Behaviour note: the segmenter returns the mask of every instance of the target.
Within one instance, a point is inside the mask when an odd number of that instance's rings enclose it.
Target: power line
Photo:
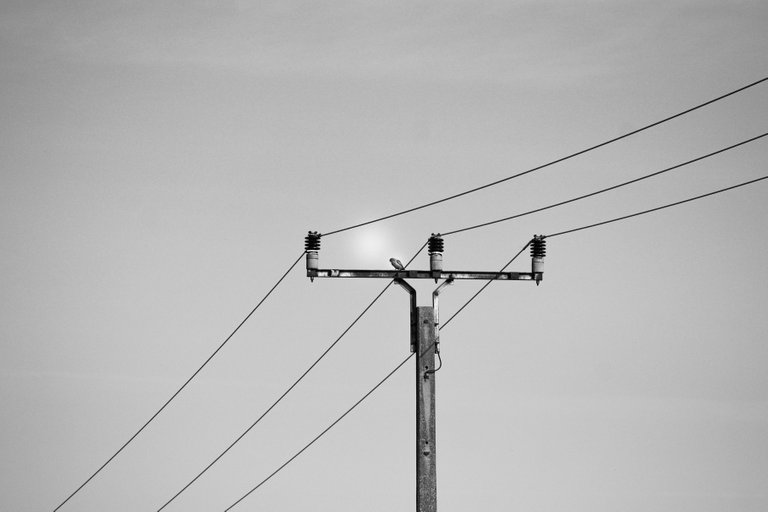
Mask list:
[[[321,354],[263,413],[244,431],[201,471],[172,497],[156,510],[159,512],[164,509],[204,474],[239,442],[243,438],[276,406],[301,382],[304,378],[336,345],[362,317],[378,300],[391,285],[390,281],[381,291],[355,319],[330,346],[327,347]]]
[[[768,174],[761,177],[707,193],[696,196],[686,199],[650,209],[615,218],[583,226],[566,230],[544,236],[550,238],[592,228],[619,221],[624,220],[686,203],[738,188],[753,184],[763,180],[768,179]]]
[[[412,352],[396,366],[382,379],[347,410],[308,443],[299,450],[265,478],[225,509],[225,512],[229,511],[258,489],[298,457],[318,440],[322,437],[366,399],[410,360],[416,353]],[[494,280],[490,280],[476,293],[447,321],[440,328],[444,327],[456,316]],[[505,264],[499,272],[503,272],[530,244],[530,240],[522,249]],[[433,341],[427,348],[422,355],[426,354],[435,344]],[[419,250],[419,254],[424,247],[424,246]],[[411,260],[415,259],[417,253]]]
[[[180,393],[198,374],[227,343],[242,326],[265,301],[299,262],[305,253],[303,251],[300,255],[258,303],[226,338],[202,364],[181,386],[111,457],[110,457],[87,479],[61,503],[55,508],[53,512],[57,511],[73,497],[99,473],[139,435]]]
[[[668,117],[587,148],[511,176],[440,199],[368,221],[325,233],[324,237],[406,214],[479,191],[567,160],[636,134],[682,116],[745,90],[766,81],[768,76],[732,91]],[[189,378],[182,385],[119,449],[61,503],[53,510],[56,512],[73,497],[115,458],[160,414],[215,356],[271,294],[300,260],[303,252],[261,300],[230,334]],[[553,234],[548,236],[556,236],[625,219],[677,205],[750,184],[768,177],[768,176],[675,203],[595,224]],[[300,378],[250,427],[216,459],[159,510],[161,510],[198,478],[245,435],[257,423],[314,367],[341,338],[340,336]],[[564,202],[515,216],[446,233],[452,234],[506,220],[557,206],[626,185],[673,169],[671,168],[632,181]],[[733,146],[678,166],[674,168],[708,157],[736,146]],[[391,284],[391,282],[368,307],[372,306]],[[744,144],[768,134],[763,135],[737,145]],[[453,319],[453,316],[443,326]],[[490,283],[486,284],[478,293]]]
[[[495,181],[487,184],[420,205],[360,223],[323,233],[323,236],[328,236],[368,225],[410,213],[473,193],[505,182],[565,161],[647,130],[697,110],[750,88],[768,80],[768,76],[761,79],[692,107],[652,123],[597,144],[524,171]]]
[[[657,176],[666,173],[730,150],[768,136],[768,132],[762,134],[732,145],[673,166],[646,175],[586,194],[538,208],[514,215],[442,233],[443,237],[488,226],[536,213],[591,197]]]
[[[441,330],[445,327],[460,313],[481,293],[495,280],[489,280],[469,299],[447,320],[438,328]],[[504,272],[508,266],[530,246],[531,242],[530,241],[524,245],[520,251],[513,256],[498,272]]]
[[[635,217],[679,205],[731,190],[756,183],[763,180],[768,179],[768,175],[758,178],[700,195],[654,208],[600,222],[547,235],[545,237],[550,238],[583,230]],[[447,320],[440,327],[441,330],[469,305],[473,300],[493,282],[493,280],[489,280]],[[499,272],[503,272],[526,248],[530,246],[531,242],[530,240]]]
[[[668,168],[631,180],[584,195],[564,201],[526,212],[512,216],[472,226],[443,233],[444,236],[470,230],[479,228],[509,220],[556,207],[590,197],[634,183],[677,169],[690,164],[710,157],[759,139],[768,135],[768,132],[738,143],[707,154]],[[378,300],[389,287],[392,283],[390,282],[374,299],[352,323],[310,366],[273,404],[232,443],[218,456],[195,477],[188,483],[159,509],[158,512],[162,510],[206,472],[211,467],[233,447],[257,424],[299,383],[325,356],[357,322]],[[553,234],[546,236],[551,237],[569,233],[617,221],[626,219],[670,207],[674,206],[712,195],[729,190],[750,184],[763,179],[768,178],[768,176],[754,180],[720,190],[685,200],[673,203],[667,205],[621,217],[598,223]],[[452,317],[451,317],[439,328],[441,329],[446,326],[450,322],[484,290],[492,282],[490,281],[481,287]],[[671,117],[639,130],[629,133],[637,133],[637,132],[659,124],[665,121],[684,114],[682,113]],[[524,251],[528,244],[520,251],[502,268],[501,272]],[[202,368],[202,366],[198,370],[182,387],[163,407],[164,408],[175,396]],[[410,264],[426,245],[425,243],[407,264]],[[489,185],[475,189],[462,194],[461,195],[485,188],[494,184],[489,184]],[[735,91],[733,92],[709,102],[707,104],[732,94],[734,94],[739,91]],[[338,230],[327,234],[325,236],[343,231],[347,229],[352,229],[352,227],[342,230]],[[741,89],[742,90],[747,87],[750,87],[765,80],[763,79]],[[607,142],[589,149],[588,150],[595,149],[608,143]],[[694,109],[690,109],[684,113],[697,109],[706,104],[703,104],[698,107],[694,107]],[[221,345],[217,351],[202,365],[205,366],[205,365],[221,347]],[[357,227],[374,222],[373,221],[353,227]],[[624,136],[611,140],[610,142],[617,140],[624,137]],[[506,179],[493,183],[497,184],[502,182],[507,180]],[[128,443],[125,444],[115,455],[121,451]],[[292,269],[298,262],[298,258],[291,268]],[[585,150],[576,154],[581,154],[587,151]],[[318,437],[309,444],[311,444],[320,437]],[[163,409],[161,408],[155,416]],[[236,332],[240,326],[238,326],[235,331]],[[152,421],[153,417],[148,421]],[[228,337],[224,344],[229,339]],[[257,488],[258,486],[251,491],[251,492]],[[384,220],[383,218],[377,220]],[[64,503],[69,499],[68,497]],[[142,429],[147,425],[145,424]],[[282,467],[277,470],[278,472]],[[83,485],[88,482],[87,480]],[[259,486],[264,483],[263,481]],[[532,170],[526,172],[532,172]],[[350,411],[347,411],[346,415]],[[339,418],[338,422],[342,418]],[[101,470],[101,467],[97,472]],[[273,475],[270,475],[269,479]],[[438,201],[443,202],[444,200]],[[286,464],[291,461],[289,460]],[[96,475],[94,474],[91,478]],[[303,449],[306,449],[309,445],[308,446]],[[415,209],[422,208],[420,207]],[[327,429],[330,429],[332,426]],[[132,439],[127,442],[130,442]],[[137,433],[134,437],[139,433]]]
[[[416,354],[411,353],[361,398],[325,429],[268,476],[224,510],[229,511],[269,480],[295,459],[330,430],[360,404],[393,375],[410,359]]]
[[[156,512],[160,512],[164,509],[204,474],[238,443],[241,440],[299,384],[310,372],[338,343],[368,311],[381,297],[393,283],[395,281],[390,281],[350,324],[300,376],[287,388],[285,392],[270,405],[255,421],[232,442],[211,462],[171,498],[162,505]],[[426,241],[404,266],[410,265],[426,246]]]

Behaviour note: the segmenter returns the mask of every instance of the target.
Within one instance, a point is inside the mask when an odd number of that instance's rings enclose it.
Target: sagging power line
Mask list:
[[[182,391],[200,372],[228,342],[282,282],[304,256],[304,251],[298,257],[265,295],[235,328],[224,340],[177,390],[132,436],[91,475],[63,501],[53,510],[55,512],[63,506],[83,488],[96,476],[132,442]]]
[[[372,220],[325,233],[328,236],[416,211],[491,187],[589,152],[672,120],[743,91],[768,80],[766,77],[668,117],[587,148],[514,175],[466,191]],[[214,357],[282,282],[305,253],[303,252],[261,300],[202,364],[177,390],[129,439],[74,491],[53,510],[56,512],[81,490],[121,453],[182,391]],[[445,235],[452,234],[515,218],[558,206],[617,188],[674,169],[670,168],[635,180],[563,202],[558,203],[503,219],[444,233]],[[718,193],[765,179],[762,178],[672,204],[604,222],[550,235],[551,237],[647,213]],[[762,135],[736,145],[674,167],[677,168],[767,135]],[[205,468],[187,487],[203,474],[209,468]],[[307,372],[325,356],[326,352],[309,368]],[[286,395],[282,395],[271,407],[275,406]],[[300,376],[299,381],[307,374]],[[264,414],[270,412],[270,407]],[[290,392],[292,386],[286,393]],[[166,505],[175,498],[177,494]]]
[[[488,226],[515,219],[568,204],[627,186],[675,170],[736,148],[768,136],[768,132],[692,159],[676,165],[630,180],[608,187],[549,205],[506,217],[454,230],[442,232],[443,237]]]
[[[768,179],[768,174],[761,177],[743,182],[738,184],[723,188],[703,194],[653,208],[618,217],[554,233],[545,235],[546,239],[588,229],[624,220],[654,212],[694,201],[753,184]]]
[[[637,134],[683,116],[746,90],[767,81],[768,76],[724,94],[662,119],[633,130],[586,148],[510,176],[458,193],[436,200],[367,221],[323,233],[326,237],[407,214],[471,194],[523,176],[568,160]]]

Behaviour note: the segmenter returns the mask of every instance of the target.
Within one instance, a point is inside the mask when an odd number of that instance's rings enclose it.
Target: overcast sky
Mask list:
[[[307,230],[327,232],[485,184],[583,149],[768,76],[768,4],[760,1],[392,2],[4,1],[0,7],[0,319],[0,510],[51,511],[108,459],[197,369],[300,255]],[[544,283],[495,282],[442,331],[443,367],[437,375],[438,506],[441,511],[514,510],[533,512],[765,511],[768,507],[768,266],[768,180],[679,207],[549,240]],[[307,280],[302,263],[167,409],[61,511],[154,511],[186,484],[264,411],[343,331],[387,283],[382,280]],[[390,256],[408,260],[432,232],[444,232],[533,209],[656,171],[768,131],[768,85],[763,83],[697,112],[577,158],[433,208],[322,239],[321,268],[388,268]],[[408,297],[393,286],[327,356],[244,440],[165,510],[222,511],[288,459],[409,355]],[[234,510],[413,511],[415,490],[413,362],[409,362],[362,405]],[[495,226],[446,237],[445,268],[453,270],[497,270],[536,233],[552,233],[676,201],[766,175],[767,138],[621,190]],[[450,318],[482,283],[460,282],[442,294],[440,317]],[[415,282],[424,306],[436,284]],[[526,253],[509,269],[527,271],[531,263]],[[428,257],[422,252],[411,268],[428,268]]]

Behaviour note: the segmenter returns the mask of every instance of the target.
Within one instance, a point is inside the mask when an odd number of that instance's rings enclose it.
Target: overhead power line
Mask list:
[[[738,93],[766,81],[766,77],[685,110],[655,122],[600,143],[511,176],[440,199],[365,222],[324,233],[326,237],[332,235],[409,213],[467,195],[511,180],[567,160],[636,134],[677,118]],[[299,257],[262,300],[198,369],[144,425],[111,457],[91,476],[54,510],[55,512],[80,490],[122,451],[184,388],[207,364],[239,329],[296,265],[304,253]],[[295,387],[336,344],[359,319],[378,299],[391,284],[390,282],[349,327],[263,414],[200,473],[158,510],[162,510],[187,488],[199,478],[238,442]],[[562,202],[513,216],[448,232],[442,234],[448,235],[497,223],[559,206],[628,185],[692,163],[768,135],[767,133],[754,138],[664,170],[611,187]],[[550,235],[555,236],[612,222],[662,209],[758,181],[753,181],[665,206],[600,223]],[[480,289],[461,309],[465,307],[481,292],[488,286],[489,282]],[[443,326],[455,318],[456,312]]]
[[[441,232],[442,236],[446,236],[476,229],[515,219],[571,203],[594,196],[642,181],[683,167],[755,141],[764,137],[768,136],[768,132],[762,134],[721,149],[709,153],[670,167],[627,181],[586,194],[514,215],[466,227],[445,232]]]
[[[407,214],[483,190],[562,162],[584,154],[642,132],[707,106],[741,92],[764,82],[768,80],[768,76],[761,79],[672,115],[652,123],[597,144],[524,171],[462,192],[400,211],[360,223],[323,233],[325,237]]]
[[[393,375],[409,360],[416,354],[411,353],[401,362],[371,389],[324,430],[269,475],[228,507],[224,510],[227,512],[233,508],[269,480],[300,455],[313,444],[323,436],[351,412]]]
[[[767,81],[766,77],[673,115],[595,145],[508,177],[427,203],[365,222],[328,232],[322,236],[328,236],[406,214],[486,189],[578,156],[623,139],[682,116]],[[181,392],[215,356],[282,282],[304,256],[304,251],[259,302],[213,352],[160,408],[112,455],[91,475],[53,510],[56,512],[92,480],[134,440]],[[665,170],[583,196],[518,215],[445,233],[444,235],[452,234],[515,218],[558,206],[627,185],[697,161],[768,135],[768,133]],[[299,378],[278,400],[219,456],[170,500],[159,509],[160,511],[203,474],[231,448],[286,396],[347,332],[346,330]],[[557,236],[626,219],[681,204],[760,181],[768,177],[768,176],[716,191],[648,210],[586,226],[548,235],[548,237]],[[371,307],[391,284],[390,282],[360,316]],[[487,284],[465,304],[462,309],[484,289]],[[454,318],[452,316],[443,327]],[[350,327],[359,320],[359,316]]]
[[[247,428],[201,471],[173,496],[160,507],[157,512],[161,511],[165,508],[201,477],[238,443],[298,385],[310,372],[339,342],[352,328],[371,308],[381,297],[393,283],[391,280],[379,293],[362,311],[345,329],[297,379]],[[426,241],[403,267],[407,268],[421,252],[427,246]]]
[[[282,282],[304,256],[303,251],[266,294],[214,351],[157,411],[110,457],[89,477],[62,502],[54,509],[54,512],[58,510],[74,496],[98,474],[130,444],[183,390],[214,357],[228,342],[263,303]]]
[[[761,177],[724,188],[671,203],[657,207],[645,210],[603,221],[550,234],[544,237],[550,238],[588,229],[620,221],[647,214],[701,199],[738,188],[754,184],[763,180],[768,179],[768,174]]]
[[[495,280],[489,280],[469,299],[449,318],[444,322],[442,324],[439,328],[440,331],[445,327],[459,314],[481,293]],[[518,258],[530,245],[532,241],[530,241],[521,248],[519,252],[514,255],[498,272],[504,272],[508,266]]]

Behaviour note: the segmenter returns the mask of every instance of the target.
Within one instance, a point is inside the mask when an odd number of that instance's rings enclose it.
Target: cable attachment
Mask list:
[[[546,246],[545,235],[534,235],[530,243],[531,247],[532,269],[533,276],[538,286],[543,278],[544,259],[546,252]]]
[[[443,365],[440,353],[439,351],[435,351],[435,355],[437,355],[439,362],[439,366],[431,370],[426,370],[424,373],[424,378],[425,380],[429,378],[429,375],[434,374],[441,369]]]
[[[443,271],[443,261],[444,241],[441,235],[432,233],[432,234],[428,240],[428,252],[430,259],[430,271],[438,273]],[[436,283],[439,277],[435,276],[435,281]]]
[[[319,267],[319,253],[321,242],[321,234],[316,231],[309,231],[305,239],[306,265],[306,269],[312,282],[315,277],[309,272],[313,271],[317,271]]]

